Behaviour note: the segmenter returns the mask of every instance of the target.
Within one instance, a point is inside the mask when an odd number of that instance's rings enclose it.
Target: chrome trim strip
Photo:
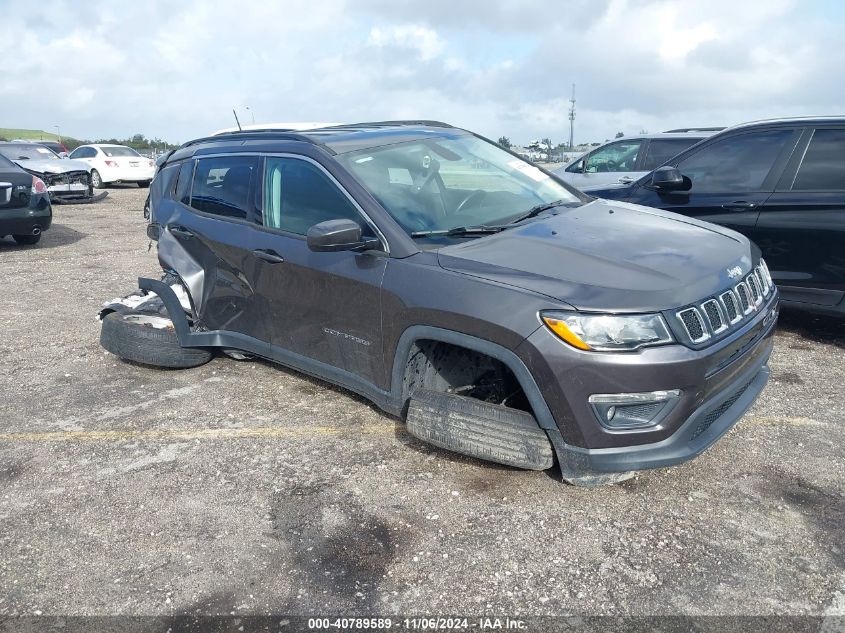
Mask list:
[[[697,307],[691,307],[679,311],[675,314],[684,329],[684,330],[692,343],[696,344],[704,342],[710,338],[710,334],[702,316]],[[702,330],[702,336],[694,339],[683,319],[682,315],[688,312],[692,312],[698,320]]]
[[[704,301],[701,305],[702,310],[710,325],[710,328],[714,334],[719,334],[728,329],[729,325],[726,313],[723,310],[719,302],[715,298]],[[707,304],[713,304],[720,318],[721,324],[717,329],[710,318],[706,308]]]

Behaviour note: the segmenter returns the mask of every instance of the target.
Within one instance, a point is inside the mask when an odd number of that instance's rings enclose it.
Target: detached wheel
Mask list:
[[[184,348],[180,346],[177,336],[170,320],[153,314],[112,312],[103,319],[100,337],[100,342],[103,348],[123,359],[147,365],[172,368],[187,368],[200,366],[212,359],[212,352],[204,348]]]
[[[101,189],[105,186],[98,171],[96,169],[92,169],[91,174],[91,182],[92,186],[96,189]]]
[[[37,235],[14,235],[12,236],[15,241],[18,245],[34,245],[38,243],[42,237],[40,233]]]
[[[150,184],[151,181],[147,180],[143,181],[138,181],[137,184],[139,188],[147,188],[151,185]]]

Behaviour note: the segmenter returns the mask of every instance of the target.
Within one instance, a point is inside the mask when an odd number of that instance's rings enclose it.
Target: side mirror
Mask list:
[[[653,188],[666,191],[689,189],[686,180],[679,170],[676,167],[668,166],[656,168],[652,174],[650,183]]]
[[[380,244],[379,240],[374,238],[362,238],[362,228],[357,222],[347,219],[336,219],[322,222],[309,228],[306,235],[308,248],[316,252],[331,252],[355,250],[365,250],[369,248],[379,248]]]

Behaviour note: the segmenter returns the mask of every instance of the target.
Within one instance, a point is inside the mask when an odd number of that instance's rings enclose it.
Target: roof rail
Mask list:
[[[277,128],[233,130],[184,142],[180,147],[184,148],[204,143],[221,142],[228,140],[256,140],[267,139],[299,141],[319,146],[334,154],[335,152],[324,143],[319,137],[335,133],[347,131],[360,131],[365,129],[407,126],[422,126],[452,128],[454,127],[444,122],[430,120],[399,120],[393,121],[368,122],[330,126],[300,131],[286,130]]]
[[[235,131],[209,136],[199,138],[183,143],[180,147],[184,148],[204,143],[219,142],[223,142],[229,140],[258,140],[271,138],[277,140],[288,140],[304,142],[315,145],[321,145],[323,144],[300,133],[286,131],[275,129],[268,129],[266,130],[251,130]]]
[[[717,132],[726,129],[725,127],[692,127],[688,128],[683,128],[667,130],[662,133],[676,133],[699,132]]]
[[[310,130],[308,132],[320,130],[337,130],[362,128],[383,127],[410,126],[423,126],[453,128],[454,126],[444,122],[433,120],[392,120],[343,124]]]

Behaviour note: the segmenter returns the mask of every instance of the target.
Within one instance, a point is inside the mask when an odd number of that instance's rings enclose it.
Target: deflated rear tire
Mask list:
[[[411,396],[407,417],[407,430],[415,437],[439,447],[481,459],[528,470],[544,470],[553,467],[554,456],[551,444],[547,436],[530,413],[449,393],[418,389]]]
[[[184,348],[180,346],[177,335],[172,327],[159,327],[167,320],[160,317],[132,312],[121,314],[114,311],[103,318],[100,336],[100,342],[103,348],[121,358],[130,361],[147,365],[172,368],[187,368],[200,366],[212,359],[212,352],[203,348]],[[155,323],[156,327],[150,324]]]

